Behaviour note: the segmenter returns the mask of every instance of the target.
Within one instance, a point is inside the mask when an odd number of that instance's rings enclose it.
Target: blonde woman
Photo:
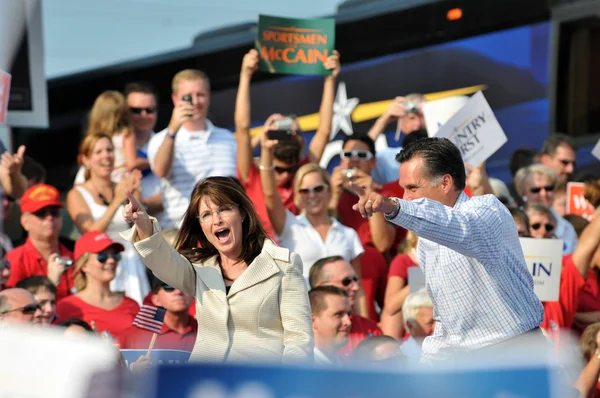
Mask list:
[[[115,156],[111,138],[105,133],[94,133],[85,137],[80,148],[80,160],[85,169],[84,182],[70,190],[67,196],[67,209],[71,218],[81,233],[92,231],[104,231],[113,239],[120,240],[119,232],[130,227],[121,216],[124,203],[127,198],[125,194],[126,190],[132,192],[136,197],[140,197],[139,187],[141,180],[141,173],[138,169],[129,173],[118,183],[113,182],[111,178]],[[113,291],[122,292],[140,303],[150,290],[146,269],[143,263],[131,245],[124,245],[128,248],[123,254],[123,259],[112,284]]]
[[[101,93],[96,99],[89,115],[88,127],[85,136],[96,133],[105,133],[111,138],[114,148],[115,162],[113,171],[111,177],[113,181],[118,182],[124,175],[127,170],[132,170],[136,162],[137,154],[135,135],[129,121],[129,115],[126,103],[125,98],[120,92],[111,90]],[[85,168],[80,168],[75,180],[75,184],[83,183],[85,180],[84,176]]]
[[[409,268],[418,266],[416,252],[418,238],[416,234],[409,230],[405,239],[400,246],[399,254],[393,260],[390,265],[384,303],[384,307],[382,311],[380,326],[384,334],[391,336],[400,341],[404,338],[405,331],[402,316],[402,307],[405,300],[410,293],[408,282],[408,270]]]
[[[133,321],[140,308],[136,302],[123,294],[112,291],[110,285],[116,274],[124,247],[121,243],[115,241],[103,232],[99,231],[85,233],[76,243],[74,252],[75,266],[74,270],[75,280],[75,286],[78,292],[59,301],[56,308],[57,322],[73,318],[81,319],[94,327],[99,332],[108,332],[117,340],[124,331],[131,327]]]

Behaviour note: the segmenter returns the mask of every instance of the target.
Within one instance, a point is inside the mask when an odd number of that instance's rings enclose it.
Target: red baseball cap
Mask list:
[[[74,251],[74,261],[77,261],[84,253],[99,253],[110,247],[114,247],[120,252],[125,250],[124,246],[120,243],[113,241],[104,231],[94,231],[90,232],[87,232],[76,241]]]
[[[63,207],[58,190],[53,186],[45,184],[38,184],[27,189],[21,198],[20,205],[22,213],[34,213],[46,207],[51,206]]]

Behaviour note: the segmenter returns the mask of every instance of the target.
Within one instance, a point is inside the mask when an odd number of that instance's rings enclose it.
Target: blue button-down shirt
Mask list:
[[[426,277],[426,287],[434,306],[435,332],[423,342],[423,359],[428,360],[444,359],[453,353],[480,348],[501,342],[536,328],[542,323],[544,312],[543,307],[533,290],[533,279],[527,268],[515,224],[509,212],[494,195],[477,196],[470,199],[463,191],[453,207],[445,206],[439,202],[427,199],[408,201],[398,199],[401,210],[391,222],[414,232],[419,236],[418,251],[418,262]]]

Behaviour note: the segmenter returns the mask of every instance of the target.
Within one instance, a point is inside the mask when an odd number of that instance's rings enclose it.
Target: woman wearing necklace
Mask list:
[[[306,284],[302,274],[302,262],[297,254],[275,245],[268,237],[249,198],[235,179],[227,177],[209,177],[196,184],[174,248],[170,246],[161,235],[158,223],[154,218],[150,218],[138,200],[129,194],[129,204],[123,209],[126,222],[133,222],[135,226],[121,235],[132,242],[146,264],[160,280],[195,297],[198,323],[198,335],[190,360],[288,362],[312,360],[313,344],[311,313]]]
[[[139,188],[142,174],[137,170],[123,176],[119,183],[115,183],[111,180],[114,164],[114,149],[111,137],[103,133],[94,133],[86,136],[81,145],[79,153],[79,161],[85,169],[85,181],[71,189],[67,196],[67,209],[74,223],[82,234],[92,231],[103,231],[114,240],[123,242],[119,235],[120,231],[128,228],[128,224],[124,221],[121,215],[122,209],[126,200],[125,190],[133,191],[135,196],[140,197]],[[122,258],[115,277],[111,283],[111,289],[115,292],[125,293],[129,297],[141,304],[150,289],[145,267],[132,246],[124,243],[126,249],[122,254]]]

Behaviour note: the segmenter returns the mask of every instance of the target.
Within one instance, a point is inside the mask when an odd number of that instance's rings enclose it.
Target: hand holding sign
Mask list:
[[[380,194],[371,190],[367,190],[352,182],[349,182],[349,188],[360,198],[357,204],[353,205],[352,209],[359,212],[363,218],[370,218],[373,214],[378,212],[387,213],[391,213],[394,208],[395,203],[391,199],[387,198]]]
[[[336,79],[339,74],[341,70],[340,61],[340,55],[338,51],[334,50],[332,55],[328,57],[324,64],[325,69],[333,71],[331,75],[326,77],[327,78],[331,78]]]
[[[258,50],[252,49],[244,56],[242,64],[241,73],[242,75],[252,76],[254,72],[258,69],[258,67],[260,60]]]
[[[153,226],[149,216],[140,202],[133,196],[131,192],[126,191],[126,195],[129,201],[129,202],[123,209],[123,217],[127,223],[134,223],[139,239],[145,239],[153,234]]]

